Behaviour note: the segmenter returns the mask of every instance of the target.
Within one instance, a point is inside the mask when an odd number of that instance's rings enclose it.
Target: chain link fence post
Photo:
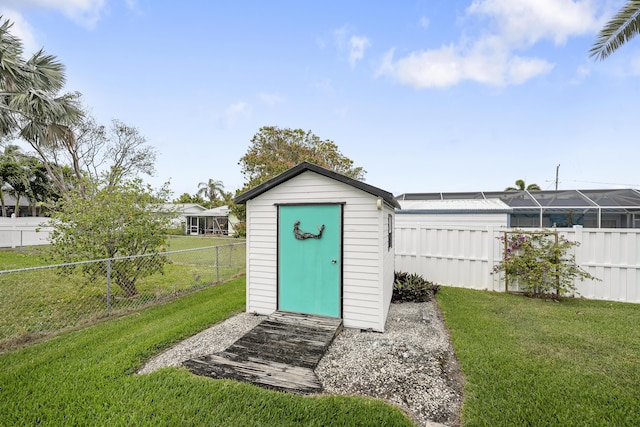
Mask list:
[[[106,267],[107,281],[107,314],[110,315],[111,313],[111,259],[109,259],[108,258]]]
[[[216,246],[215,248],[216,260],[215,265],[216,263],[216,282],[218,282],[220,281],[219,268],[219,246]]]

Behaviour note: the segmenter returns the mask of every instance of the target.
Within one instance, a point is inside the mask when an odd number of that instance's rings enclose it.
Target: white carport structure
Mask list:
[[[415,226],[419,224],[426,226],[488,226],[505,227],[509,226],[510,213],[513,209],[499,199],[449,199],[445,200],[398,200],[402,210],[396,210],[396,226]]]

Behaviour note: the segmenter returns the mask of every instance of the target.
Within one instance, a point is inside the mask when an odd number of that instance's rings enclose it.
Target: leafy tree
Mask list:
[[[16,201],[15,210],[16,216],[19,216],[19,204],[21,196],[26,192],[27,182],[28,177],[25,168],[24,155],[18,146],[13,145],[6,146],[0,162],[0,175],[4,184],[3,197],[5,192],[13,196]],[[6,216],[6,209],[5,207],[3,216]]]
[[[525,191],[523,190],[532,191],[540,191],[541,189],[538,185],[534,183],[534,184],[525,185],[525,181],[520,179],[519,179],[515,181],[515,183],[516,187],[509,187],[505,188],[505,191]]]
[[[93,196],[88,198],[77,190],[70,191],[66,199],[61,199],[52,217],[53,232],[51,234],[52,255],[56,261],[70,262],[131,256],[145,254],[154,254],[147,257],[117,259],[111,262],[111,277],[129,298],[138,294],[136,286],[138,280],[154,273],[162,271],[167,257],[157,254],[166,243],[166,232],[170,227],[171,217],[160,213],[160,204],[167,200],[168,190],[166,186],[156,192],[149,186],[144,184],[138,179],[123,181],[112,187],[106,179],[89,191]],[[81,267],[90,281],[105,276],[104,265],[100,263],[88,263]],[[87,182],[86,187],[93,185]]]
[[[221,205],[225,205],[229,207],[231,207],[234,203],[234,193],[230,191],[222,191],[221,194],[222,199],[220,201]]]
[[[7,213],[4,196],[5,192],[11,194],[13,190],[11,186],[12,176],[19,167],[18,162],[21,155],[20,148],[16,145],[6,145],[3,152],[0,156],[0,201],[2,212],[2,217],[6,217]]]
[[[590,50],[589,56],[598,59],[603,60],[613,53],[621,46],[640,33],[640,0],[628,0],[624,6],[600,31],[595,42]]]
[[[239,162],[245,181],[244,187],[238,190],[237,195],[270,179],[302,162],[307,161],[332,170],[354,179],[363,180],[366,172],[362,167],[355,167],[353,161],[341,153],[337,145],[332,140],[322,140],[310,131],[305,132],[301,129],[283,129],[273,126],[264,126],[251,139],[251,146]],[[242,221],[246,216],[245,205],[231,205],[231,211]]]
[[[223,182],[219,180],[210,179],[206,182],[200,182],[198,185],[198,190],[197,195],[209,200],[209,208],[212,208],[218,206],[217,202],[219,197],[223,194],[224,190]]]
[[[29,185],[26,192],[26,195],[31,204],[32,216],[38,216],[38,207],[46,206],[49,202],[58,198],[59,194],[56,190],[51,180],[44,164],[37,158],[29,156],[27,160],[30,173],[29,178]]]
[[[72,125],[70,129],[75,136],[73,143],[59,144],[44,146],[32,146],[45,164],[58,190],[62,195],[66,195],[72,188],[77,187],[83,192],[82,184],[85,178],[92,180],[97,180],[105,178],[108,186],[117,186],[121,181],[133,178],[140,174],[153,175],[155,171],[156,150],[147,144],[145,139],[136,128],[114,119],[109,127],[99,124],[83,106],[83,118]]]
[[[176,199],[173,200],[173,203],[194,203],[202,205],[204,205],[206,202],[202,197],[197,194],[191,195],[187,193],[183,193],[181,196]]]
[[[366,172],[362,167],[354,167],[353,161],[342,154],[335,143],[330,140],[322,140],[310,131],[306,132],[300,129],[283,129],[272,126],[261,127],[251,140],[251,145],[245,155],[240,159],[239,164],[245,177],[245,189],[256,186],[302,162],[307,161],[332,170],[358,180],[363,180]]]
[[[58,144],[72,144],[74,139],[69,126],[77,121],[83,115],[76,103],[77,94],[60,94],[65,82],[64,67],[55,57],[40,50],[27,60],[22,57],[23,49],[21,40],[10,33],[12,23],[0,15],[0,137],[4,138],[16,133],[35,148],[54,146]]]
[[[534,296],[547,295],[558,297],[575,290],[575,280],[597,279],[576,264],[574,255],[569,251],[580,243],[570,241],[555,231],[545,230],[538,232],[527,232],[517,230],[509,233],[505,232],[500,239],[507,249],[501,262],[493,268],[493,274],[504,272],[509,283],[517,283],[529,294]]]

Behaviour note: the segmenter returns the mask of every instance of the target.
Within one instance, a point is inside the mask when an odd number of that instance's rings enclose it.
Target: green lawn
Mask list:
[[[208,243],[224,244],[218,247],[197,247],[198,240],[187,239],[182,245],[182,250],[195,246],[198,249],[168,254],[170,263],[166,264],[162,272],[140,279],[136,286],[139,293],[134,297],[126,297],[121,289],[111,282],[110,297],[107,304],[107,293],[106,264],[102,263],[105,273],[95,280],[87,280],[79,268],[71,274],[62,274],[59,268],[0,274],[0,350],[22,342],[26,342],[62,329],[93,321],[106,315],[133,309],[163,300],[228,279],[244,272],[245,266],[245,245],[229,245],[229,240],[207,238]],[[47,265],[51,263],[46,256],[47,246],[14,250],[0,250],[0,270],[7,270]]]
[[[133,375],[146,359],[171,344],[196,333],[245,308],[245,279],[237,279],[187,296],[173,302],[76,331],[62,334],[45,342],[0,355],[0,426],[32,425],[163,426],[185,425],[234,426],[404,426],[412,425],[399,409],[376,400],[342,396],[304,397],[269,391],[241,383],[197,377],[182,369],[166,368],[149,375]]]
[[[41,266],[49,264],[44,255],[49,246],[36,246],[14,249],[10,249],[4,248],[0,249],[0,270],[7,270],[25,268],[30,267]]]
[[[245,239],[236,239],[227,237],[201,236],[177,236],[171,235],[168,237],[167,250],[171,251],[214,246],[223,245],[231,243],[243,243]]]
[[[462,417],[465,426],[507,426],[585,426],[589,425],[640,426],[640,305],[576,299],[565,300],[560,303],[511,295],[443,287],[437,298],[466,378],[465,397]]]

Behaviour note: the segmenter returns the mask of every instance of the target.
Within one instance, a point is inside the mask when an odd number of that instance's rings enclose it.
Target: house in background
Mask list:
[[[232,214],[228,206],[222,206],[211,209],[207,209],[199,204],[191,203],[171,203],[163,205],[161,209],[163,212],[172,213],[176,215],[173,221],[175,227],[181,227],[186,235],[219,235],[230,236],[235,234],[235,226],[239,221],[236,216]]]
[[[45,208],[44,210],[39,202],[35,207],[35,213],[34,208],[27,197],[23,196],[20,199],[19,206],[19,210],[20,211],[16,212],[16,198],[12,195],[5,192],[3,195],[6,212],[6,217],[11,217],[15,213],[17,217],[32,217],[36,216],[40,217],[44,216]]]
[[[418,202],[437,202],[446,205],[446,201],[457,200],[450,205],[461,209],[448,212],[450,219],[442,219],[460,225],[465,225],[464,219],[459,217],[465,212],[465,204],[474,201],[500,201],[509,209],[507,226],[516,228],[533,227],[541,228],[582,226],[586,228],[640,228],[640,191],[633,189],[600,189],[594,190],[530,191],[464,192],[438,193],[405,193],[397,197],[398,202],[409,210],[412,205],[419,211],[421,206]],[[469,225],[477,225],[479,211],[468,205],[466,210],[469,217]],[[437,204],[433,203],[431,211],[431,215],[437,213]],[[441,209],[441,215],[448,214]],[[423,214],[429,209],[422,209]]]
[[[233,214],[228,206],[220,206],[215,208],[209,209],[199,213],[197,217],[191,217],[190,219],[191,223],[190,234],[194,234],[194,226],[198,226],[198,234],[208,234],[228,236],[233,236],[235,233],[235,227],[239,222],[238,218]]]
[[[189,234],[190,229],[189,226],[189,218],[197,215],[202,212],[206,211],[206,208],[196,203],[166,203],[161,205],[159,209],[160,211],[174,216],[171,223],[172,227],[183,229],[185,234]]]

